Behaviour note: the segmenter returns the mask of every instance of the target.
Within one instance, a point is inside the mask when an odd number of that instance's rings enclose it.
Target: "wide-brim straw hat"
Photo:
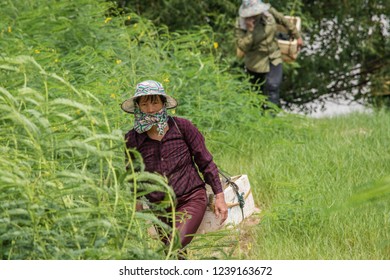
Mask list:
[[[262,14],[264,12],[268,11],[270,7],[270,4],[263,3],[261,0],[243,0],[241,5],[239,9],[239,16],[245,18],[254,16]]]
[[[166,107],[167,109],[171,109],[176,107],[178,103],[177,102],[174,98],[166,94],[162,84],[156,81],[151,80],[147,80],[137,84],[136,89],[134,96],[124,101],[121,105],[121,107],[125,112],[130,113],[134,113],[135,105],[135,99],[142,96],[153,95],[160,95],[165,97],[166,101]]]

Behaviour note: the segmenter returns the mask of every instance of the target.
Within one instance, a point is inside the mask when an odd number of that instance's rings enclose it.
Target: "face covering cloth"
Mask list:
[[[134,110],[135,120],[134,128],[137,133],[142,133],[147,131],[151,129],[153,125],[157,125],[157,130],[160,135],[164,135],[164,130],[168,123],[168,116],[166,107],[164,106],[161,110],[154,114],[149,114],[142,112],[137,106]]]

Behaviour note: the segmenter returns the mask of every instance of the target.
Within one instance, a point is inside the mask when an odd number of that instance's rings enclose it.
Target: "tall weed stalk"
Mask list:
[[[0,162],[0,195],[1,205],[0,250],[3,259],[130,259],[165,258],[160,243],[156,240],[152,240],[147,233],[147,228],[159,223],[151,213],[135,214],[136,188],[141,186],[147,193],[151,188],[147,186],[152,183],[153,189],[168,192],[169,188],[164,180],[158,176],[146,173],[140,168],[136,173],[132,167],[129,171],[125,170],[123,133],[119,130],[113,130],[109,124],[107,113],[89,104],[101,105],[99,99],[75,88],[56,75],[45,72],[33,58],[25,56],[10,58],[4,57],[0,62],[3,73],[18,86],[0,89],[1,111],[1,147],[3,156]],[[129,162],[130,166],[142,164],[142,162]]]

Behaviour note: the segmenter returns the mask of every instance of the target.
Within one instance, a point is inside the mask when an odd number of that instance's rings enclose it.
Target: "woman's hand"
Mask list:
[[[247,31],[252,32],[254,30],[255,26],[256,17],[247,17],[249,18],[244,18],[245,23]]]
[[[228,210],[227,205],[225,201],[224,194],[223,192],[219,193],[215,196],[215,208],[214,210],[216,217],[221,219],[220,225],[221,224],[223,224],[227,218],[228,216]]]
[[[136,204],[136,211],[142,211],[143,209],[143,203],[141,201],[137,201]]]

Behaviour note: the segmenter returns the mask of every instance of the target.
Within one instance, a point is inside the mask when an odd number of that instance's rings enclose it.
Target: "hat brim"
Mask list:
[[[124,101],[121,105],[122,110],[123,110],[128,113],[134,113],[135,106],[134,101],[137,97],[141,97],[139,96],[134,96]],[[166,108],[168,109],[172,109],[178,106],[177,100],[172,97],[168,95],[160,95],[163,96],[166,98]]]

